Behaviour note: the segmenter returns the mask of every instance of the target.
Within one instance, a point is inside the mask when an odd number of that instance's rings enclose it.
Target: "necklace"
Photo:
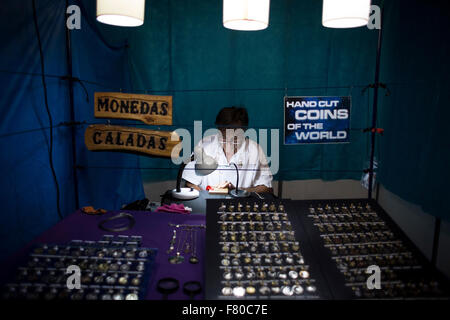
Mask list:
[[[189,260],[190,263],[193,264],[197,264],[199,261],[198,257],[196,256],[197,248],[196,249],[197,243],[197,232],[198,231],[194,230],[192,232],[192,254]]]
[[[181,232],[177,247],[176,254],[175,256],[170,256],[169,258],[169,262],[173,264],[179,264],[183,262],[184,261],[184,257],[180,254],[180,249],[181,251],[184,246],[184,242],[186,241],[187,237],[187,235],[184,240],[185,241],[182,241],[183,237],[183,233]]]
[[[192,245],[193,247],[193,232],[192,228],[187,227],[186,230],[186,238],[185,249],[184,251],[187,255],[191,250]],[[190,235],[190,240],[188,240],[188,239]]]
[[[171,239],[170,241],[169,250],[168,248],[167,253],[173,252],[174,248],[176,241],[176,234],[177,234],[176,230],[173,230],[173,234]]]

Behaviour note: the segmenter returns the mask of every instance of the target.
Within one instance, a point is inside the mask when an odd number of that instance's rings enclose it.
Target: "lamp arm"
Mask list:
[[[233,162],[232,164],[233,164],[236,170],[237,176],[236,184],[235,189],[236,187],[236,192],[240,191],[239,190],[239,186],[238,188],[239,182],[239,173],[237,165]]]
[[[183,162],[180,166],[179,170],[178,171],[177,179],[176,192],[181,192],[181,185],[182,175],[185,168],[187,164]],[[190,161],[193,161],[194,159],[194,154],[193,154],[190,159]]]

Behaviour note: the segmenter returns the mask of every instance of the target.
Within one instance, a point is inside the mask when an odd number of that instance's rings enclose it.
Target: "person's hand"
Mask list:
[[[225,181],[225,182],[217,186],[217,188],[229,188],[227,189],[231,190],[235,189],[235,187],[231,182]]]

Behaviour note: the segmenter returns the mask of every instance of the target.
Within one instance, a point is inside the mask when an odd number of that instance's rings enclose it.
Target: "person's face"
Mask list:
[[[220,140],[223,145],[229,145],[240,146],[242,143],[244,139],[244,130],[241,128],[218,128],[220,135],[221,140]]]

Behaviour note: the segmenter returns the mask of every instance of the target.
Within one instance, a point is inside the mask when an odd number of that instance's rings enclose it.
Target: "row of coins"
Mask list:
[[[334,256],[362,255],[386,254],[391,253],[397,253],[404,252],[408,251],[406,247],[400,242],[394,242],[390,243],[365,244],[330,246],[329,247],[330,253]]]
[[[380,267],[412,267],[419,266],[418,260],[413,256],[411,252],[403,252],[405,253],[383,255],[379,255],[362,257],[336,257],[335,261],[340,269],[344,270],[356,268],[366,268],[372,265],[376,265]]]
[[[415,297],[419,298],[436,297],[443,296],[444,294],[439,287],[438,282],[434,281],[427,282],[425,281],[399,281],[392,283],[381,283],[381,290],[369,290],[366,285],[357,286],[353,286],[352,289],[356,297],[373,299],[380,298],[410,298]]]
[[[48,257],[42,256],[40,257],[34,256],[27,262],[27,267],[32,268],[38,268],[65,269],[71,265],[77,265],[82,270],[106,272],[111,271],[136,272],[140,272],[144,270],[146,262],[146,260],[121,260],[105,258],[103,259],[85,257],[87,258],[68,258]]]
[[[318,214],[320,215],[314,214],[308,216],[316,223],[345,223],[360,222],[358,223],[382,222],[383,220],[375,213],[360,213],[356,214]]]
[[[81,284],[88,284],[127,285],[140,286],[142,278],[142,273],[128,273],[118,272],[114,273],[96,272],[83,272],[81,279]],[[67,277],[66,270],[36,269],[20,268],[16,277],[16,281],[20,283],[24,283],[28,282],[31,283],[62,284],[66,283]]]
[[[281,254],[278,253],[274,254],[236,254],[232,255],[228,254],[221,255],[221,266],[232,266],[255,265],[285,265],[302,264],[306,263],[300,253],[295,253]]]
[[[291,252],[295,252],[299,251],[300,247],[299,242],[280,242],[275,241],[271,242],[240,242],[222,243],[222,247],[221,249],[224,254],[230,252],[235,254],[240,253],[270,253]]]
[[[246,279],[248,280],[257,279],[261,280],[268,279],[278,279],[282,280],[291,279],[293,280],[298,279],[306,279],[310,278],[310,274],[308,270],[308,266],[302,265],[301,266],[283,267],[276,267],[272,266],[264,268],[265,267],[249,267],[225,268],[223,274],[223,279],[228,281],[233,279],[238,280]]]
[[[269,281],[271,282],[251,283],[253,282],[243,283],[238,283],[233,285],[227,282],[222,288],[220,293],[224,296],[233,296],[237,298],[241,298],[245,296],[253,296],[257,295],[262,296],[275,296],[279,295],[287,297],[290,296],[304,296],[305,294],[314,294],[317,290],[316,286],[311,283],[302,284],[297,281]]]
[[[254,202],[253,204],[249,204],[248,202],[244,204],[238,203],[237,205],[231,204],[226,205],[222,202],[217,212],[270,212],[274,213],[276,212],[281,213],[285,211],[285,208],[283,204],[279,204],[277,205],[273,203],[269,204],[264,202],[261,204]]]
[[[392,241],[396,239],[394,234],[389,231],[375,231],[377,232],[357,233],[330,234],[322,235],[321,236],[324,242],[325,246],[330,245],[352,244],[363,243],[371,243]]]
[[[362,223],[355,222],[351,223],[315,223],[315,225],[318,229],[320,233],[356,233],[376,231],[388,231],[389,229],[384,222],[366,222]]]
[[[219,222],[219,227],[221,231],[280,231],[285,230],[289,231],[292,230],[292,226],[290,222],[286,221],[287,222],[279,222],[271,223],[273,222],[264,223],[262,222],[258,223],[250,222],[244,223],[246,222],[236,223],[223,223]]]
[[[347,283],[353,283],[366,284],[367,279],[368,275],[365,269],[351,269],[353,270],[349,270],[342,272],[345,278]],[[381,269],[382,273],[382,277],[383,281],[395,281],[399,279],[398,275],[395,271],[385,267]]]
[[[88,257],[111,258],[117,259],[121,258],[128,259],[136,259],[140,258],[145,259],[154,252],[150,249],[140,248],[107,248],[85,247],[68,246],[60,247],[56,245],[54,246],[49,246],[45,245],[34,249],[32,256],[48,256],[71,257]]]
[[[287,213],[266,213],[258,212],[256,213],[225,213],[219,214],[218,221],[227,222],[269,222],[284,221],[288,221]]]
[[[252,242],[259,241],[257,242],[278,241],[295,241],[294,231],[253,231],[245,232],[247,231],[239,232],[232,232],[222,231],[219,237],[219,242],[245,242],[247,241]]]
[[[58,299],[67,300],[139,300],[139,294],[138,290],[122,289],[85,289],[83,288],[75,290],[71,290],[66,287],[42,286],[12,285],[8,285],[2,295],[2,299],[16,299],[39,300],[43,299],[48,300],[53,300]]]
[[[315,205],[311,204],[309,207],[309,213],[317,213],[321,214],[325,213],[329,214],[338,213],[370,213],[374,211],[371,206],[367,203],[357,203],[356,205],[350,202],[350,205],[334,203],[331,207],[328,203],[324,206],[319,203]]]

